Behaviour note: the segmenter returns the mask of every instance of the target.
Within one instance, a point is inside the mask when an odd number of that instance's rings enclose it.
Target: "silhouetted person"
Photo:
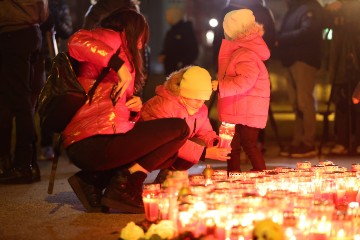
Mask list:
[[[36,69],[36,75],[38,86],[38,90],[34,97],[36,102],[37,97],[46,80],[51,67],[51,61],[55,56],[58,51],[67,51],[63,47],[73,31],[71,13],[68,4],[63,0],[49,0],[49,18],[41,26],[43,37],[43,42],[40,57]],[[53,132],[43,128],[40,129],[41,134],[40,145],[41,146],[39,160],[50,160],[54,158],[53,140],[54,136]]]
[[[289,99],[295,113],[295,117],[293,137],[291,144],[285,147],[280,153],[282,156],[295,157],[311,157],[315,156],[317,152],[315,146],[316,120],[315,99],[313,94],[316,82],[316,74],[321,64],[322,22],[323,10],[320,4],[315,0],[288,0],[288,10],[283,19],[281,28],[275,45],[278,47],[280,59],[283,65],[286,69],[286,75]]]
[[[166,19],[168,23],[171,27],[167,32],[165,38],[163,42],[163,46],[162,50],[158,59],[160,63],[164,64],[165,75],[168,76],[169,74],[186,66],[194,64],[194,63],[198,56],[198,45],[197,41],[192,24],[192,22],[184,20],[184,13],[182,8],[176,7],[172,7],[167,10],[166,15]]]
[[[0,1],[0,7],[1,11],[0,18],[0,160],[1,166],[0,183],[31,183],[40,180],[40,172],[37,163],[36,144],[37,138],[34,121],[34,107],[32,99],[34,80],[34,68],[39,56],[42,43],[42,36],[40,28],[40,24],[45,21],[48,15],[47,1],[32,0],[30,1]],[[15,149],[13,155],[11,151],[13,123],[15,118],[16,136]],[[4,15],[5,8],[7,12]]]
[[[356,86],[360,80],[360,27],[359,23],[360,7],[360,2],[356,0],[349,0],[345,1],[335,1],[324,5],[327,15],[327,27],[332,30],[332,38],[329,42],[328,62],[329,76],[332,87],[331,99],[335,106],[334,132],[335,134],[335,144],[330,150],[330,154],[345,154],[355,152],[360,153],[360,113],[359,106],[353,105],[351,97]]]

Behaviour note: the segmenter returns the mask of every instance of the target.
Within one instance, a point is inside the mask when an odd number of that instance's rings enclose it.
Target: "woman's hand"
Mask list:
[[[134,96],[124,104],[129,108],[130,111],[135,112],[139,112],[141,110],[142,106],[142,100],[141,98],[137,96]]]
[[[117,87],[116,92],[120,90],[119,97],[121,98],[123,94],[124,94],[130,83],[132,79],[132,76],[130,72],[125,64],[123,64],[120,68],[117,73],[119,77],[119,81]]]
[[[211,81],[212,85],[212,89],[213,91],[217,91],[218,87],[218,80],[215,80]]]
[[[215,160],[226,161],[231,158],[227,155],[231,152],[231,148],[220,148],[217,146],[213,146],[215,147],[210,147],[206,149],[206,153],[205,158],[213,159]]]

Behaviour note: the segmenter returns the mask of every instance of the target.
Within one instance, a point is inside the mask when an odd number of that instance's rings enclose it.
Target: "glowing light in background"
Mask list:
[[[329,40],[333,40],[332,39],[333,30],[328,28],[327,28],[323,30],[323,39]]]
[[[213,42],[214,38],[214,32],[212,30],[208,30],[210,31],[207,31],[206,36],[206,41],[207,45],[211,46]]]
[[[214,18],[211,18],[209,21],[209,25],[214,28],[218,26],[218,20]]]

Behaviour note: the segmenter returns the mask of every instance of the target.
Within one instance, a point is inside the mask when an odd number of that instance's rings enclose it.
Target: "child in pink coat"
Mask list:
[[[180,118],[185,120],[190,130],[189,134],[186,141],[179,150],[175,160],[171,166],[168,166],[161,171],[155,181],[161,183],[164,181],[169,170],[187,170],[195,164],[197,164],[199,160],[203,161],[207,158],[215,160],[224,161],[229,159],[230,148],[221,148],[216,145],[219,138],[213,130],[208,117],[208,110],[204,102],[209,99],[212,93],[212,88],[211,77],[208,71],[203,68],[196,66],[188,66],[172,73],[164,84],[156,87],[156,95],[145,103],[141,111],[141,119],[145,121],[164,118]]]
[[[264,32],[263,26],[257,23],[251,10],[247,9],[241,9],[232,11],[226,14],[223,23],[225,38],[222,42],[218,58],[218,86],[219,90],[218,99],[218,111],[220,122],[236,123],[235,130],[235,134],[231,146],[231,157],[228,161],[228,171],[240,171],[240,153],[242,148],[250,160],[252,165],[252,170],[259,171],[266,169],[265,161],[261,152],[257,147],[257,142],[259,130],[265,128],[267,120],[270,97],[270,82],[267,69],[263,62],[270,57],[270,52],[262,37]]]

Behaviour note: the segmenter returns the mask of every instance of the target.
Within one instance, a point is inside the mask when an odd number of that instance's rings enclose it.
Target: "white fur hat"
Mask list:
[[[223,23],[224,33],[232,39],[236,38],[236,36],[244,31],[249,27],[255,23],[255,16],[254,16],[252,11],[248,9],[241,9],[237,10],[231,11],[225,15]]]
[[[209,73],[206,69],[197,66],[193,66],[188,69],[183,75],[182,79],[180,83],[180,96],[181,96],[192,99],[205,100],[209,100],[211,95],[212,91],[211,77]]]

